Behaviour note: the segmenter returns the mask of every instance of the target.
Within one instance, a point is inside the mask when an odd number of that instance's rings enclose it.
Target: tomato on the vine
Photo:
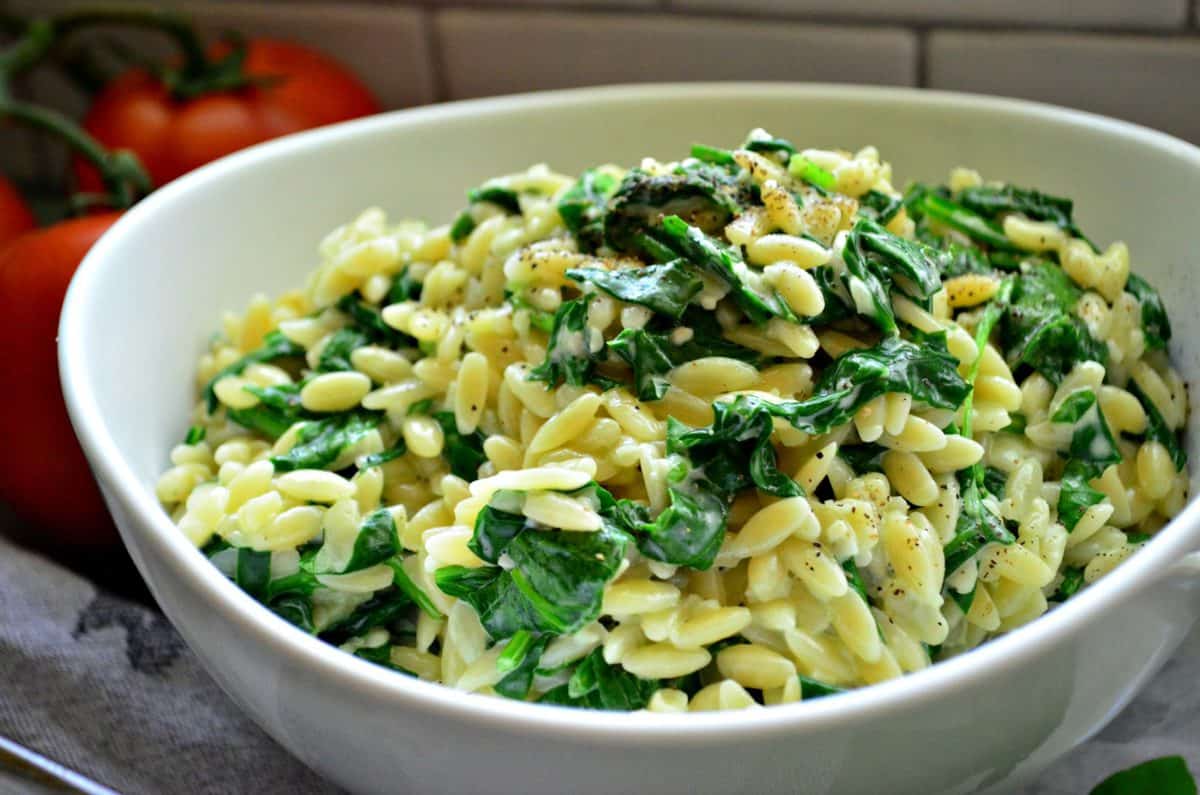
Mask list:
[[[177,98],[160,78],[140,68],[122,74],[101,91],[85,117],[83,128],[110,150],[130,150],[137,155],[157,186],[164,184],[193,169],[232,152],[283,135],[378,112],[379,104],[358,78],[330,57],[295,43],[266,39],[247,40],[240,72],[248,82],[236,89],[203,91],[193,98]],[[81,190],[94,191],[101,186],[95,170],[78,159],[74,165]],[[229,45],[222,44],[212,51],[213,59],[228,51]]]
[[[4,451],[0,458],[0,499],[9,503],[21,517],[36,526],[54,542],[73,545],[103,544],[116,541],[115,532],[90,470],[69,422],[59,381],[56,350],[57,323],[68,283],[87,251],[120,215],[109,213],[64,222],[24,234],[0,248],[0,335],[6,342],[5,366],[0,367],[0,393],[5,396],[4,411],[0,412],[0,439],[4,439]]]
[[[34,216],[19,194],[9,181],[0,176],[0,245],[36,226]]]

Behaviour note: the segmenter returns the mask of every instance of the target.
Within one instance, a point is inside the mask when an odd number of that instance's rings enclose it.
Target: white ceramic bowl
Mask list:
[[[61,319],[60,362],[71,415],[124,539],[161,606],[222,687],[272,736],[314,769],[355,792],[658,792],[955,793],[1011,790],[1108,721],[1171,654],[1200,611],[1200,569],[1184,555],[1200,547],[1200,507],[1193,503],[1147,547],[1097,585],[1034,624],[964,656],[908,677],[838,697],[753,712],[672,716],[589,713],[468,695],[374,667],[300,632],[234,587],[177,532],[154,498],[153,483],[188,423],[195,359],[224,308],[240,307],[254,291],[276,292],[301,283],[322,234],[370,204],[393,213],[446,220],[463,204],[465,187],[541,160],[568,174],[598,162],[632,163],[644,155],[678,157],[695,141],[727,146],[755,125],[815,147],[878,145],[899,179],[942,180],[952,165],[969,164],[985,175],[1074,197],[1081,226],[1097,241],[1128,240],[1137,269],[1162,291],[1176,331],[1172,354],[1189,383],[1200,375],[1200,281],[1193,270],[1200,189],[1200,150],[1162,134],[1113,120],[1027,102],[907,90],[814,85],[720,84],[605,88],[457,103],[395,113],[291,137],[234,155],[167,186],[130,211],[91,251],[72,284]],[[1200,424],[1193,423],[1187,446],[1195,457]]]

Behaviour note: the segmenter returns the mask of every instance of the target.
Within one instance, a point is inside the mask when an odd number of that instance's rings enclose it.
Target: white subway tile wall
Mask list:
[[[1200,85],[1200,39],[1180,37],[1117,36],[1050,33],[991,33],[937,32],[929,37],[927,59],[928,86],[935,88],[1014,96],[1074,107],[1136,121],[1192,141],[1200,142],[1200,107],[1194,97]]]
[[[831,81],[920,86],[1033,98],[1126,118],[1200,143],[1200,104],[1189,100],[1200,80],[1200,0],[789,0],[422,0],[303,0],[175,0],[169,4],[193,15],[206,35],[236,29],[248,34],[287,37],[319,47],[357,71],[388,109],[493,94],[604,83],[691,80]],[[57,185],[64,179],[65,161],[60,148],[0,129],[0,171],[21,181]],[[84,98],[59,78],[42,75],[28,82],[29,97],[79,115],[85,106]],[[19,14],[48,13],[91,0],[0,0],[0,8]],[[158,53],[167,51],[160,37],[121,33],[124,43]]]
[[[855,28],[795,23],[599,13],[587,14],[451,10],[436,16],[447,94],[455,98],[604,83],[701,80],[805,80],[915,85],[917,40],[912,32],[888,28]]]

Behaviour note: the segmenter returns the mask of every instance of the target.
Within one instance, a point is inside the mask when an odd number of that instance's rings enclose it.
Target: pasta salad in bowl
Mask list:
[[[669,712],[750,709],[824,697],[922,669],[1032,621],[1136,553],[1187,501],[1187,392],[1166,351],[1172,332],[1159,292],[1131,269],[1128,247],[1087,236],[1074,221],[1072,200],[958,167],[944,184],[900,184],[878,151],[804,148],[756,128],[734,149],[697,144],[674,160],[598,166],[568,177],[540,165],[471,188],[466,209],[443,225],[391,219],[372,207],[324,237],[319,264],[298,288],[227,314],[197,366],[198,400],[190,429],[156,488],[179,530],[244,591],[302,630],[383,667],[467,692],[598,710]]]

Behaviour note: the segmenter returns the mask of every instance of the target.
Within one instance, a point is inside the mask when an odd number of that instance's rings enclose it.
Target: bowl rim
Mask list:
[[[87,254],[68,289],[59,326],[59,363],[64,396],[78,437],[107,495],[130,513],[121,534],[137,534],[164,563],[170,576],[185,578],[191,590],[203,595],[205,605],[276,653],[331,679],[337,687],[373,697],[381,706],[419,710],[451,719],[543,737],[559,736],[565,732],[590,743],[621,746],[651,740],[659,747],[816,730],[884,717],[923,701],[983,684],[994,674],[1026,663],[1042,650],[1083,629],[1110,606],[1187,567],[1172,567],[1185,555],[1200,547],[1200,502],[1193,498],[1148,544],[1100,582],[1026,626],[960,656],[889,681],[823,699],[763,709],[736,712],[668,714],[600,712],[534,704],[472,694],[384,669],[303,632],[261,605],[213,567],[177,529],[155,499],[152,484],[142,483],[110,434],[91,383],[89,363],[84,354],[88,308],[102,287],[111,252],[154,220],[157,212],[231,173],[254,168],[257,163],[305,155],[356,138],[385,134],[389,129],[542,109],[664,100],[779,99],[831,99],[1029,117],[1066,127],[1082,128],[1169,153],[1200,171],[1200,149],[1177,138],[1139,125],[1086,112],[1026,100],[910,88],[813,83],[716,82],[621,85],[521,94],[454,102],[391,112],[277,139],[223,158],[162,187],[123,215]]]

